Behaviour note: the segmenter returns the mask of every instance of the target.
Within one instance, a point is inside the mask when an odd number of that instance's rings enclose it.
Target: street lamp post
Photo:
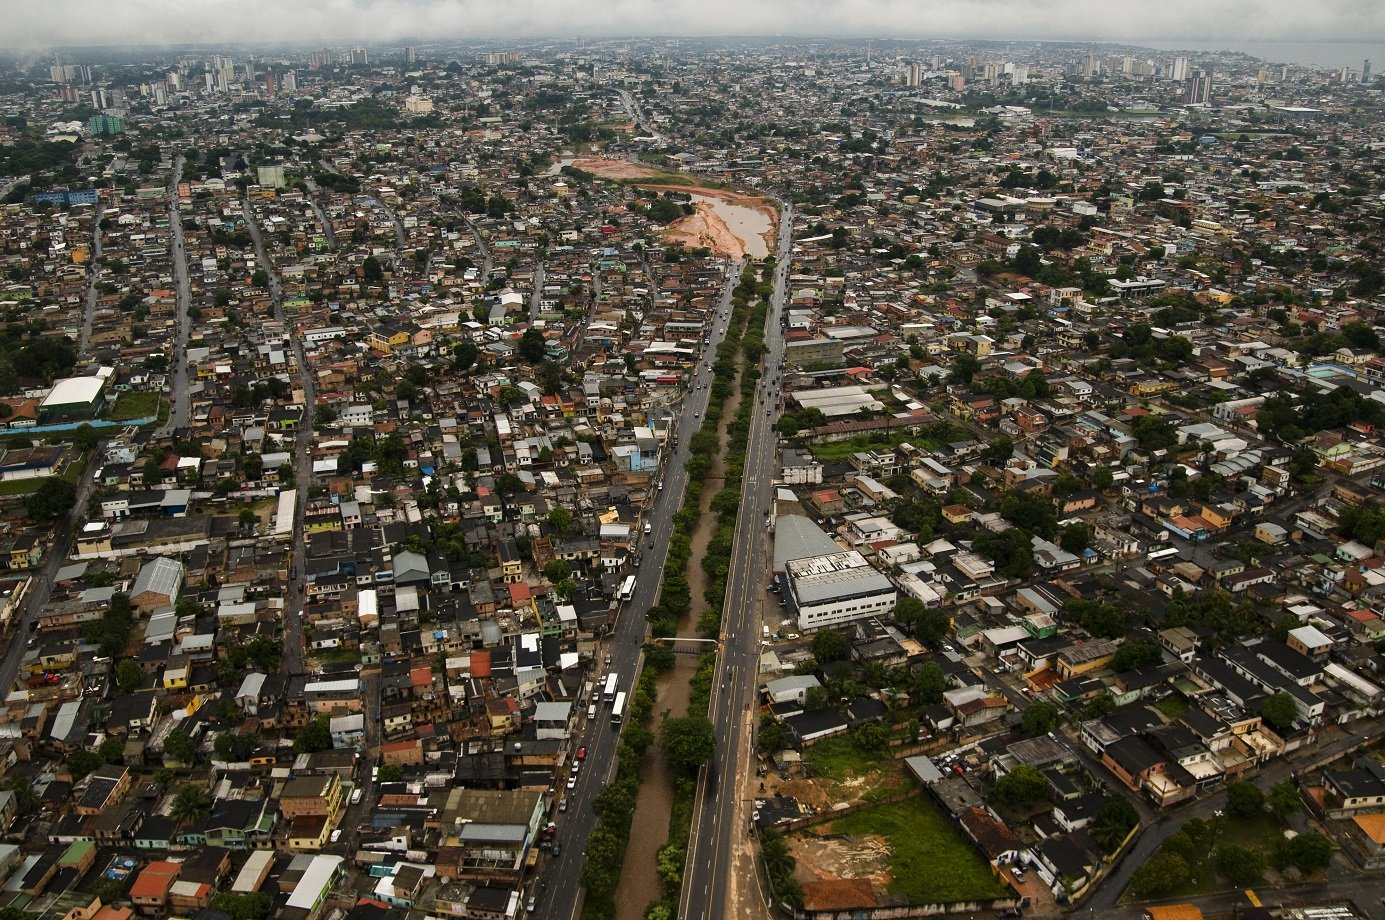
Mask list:
[[[1209,864],[1214,857],[1215,844],[1215,840],[1219,824],[1224,812],[1221,810],[1215,810],[1213,814],[1213,819],[1211,832],[1209,840],[1208,858]]]

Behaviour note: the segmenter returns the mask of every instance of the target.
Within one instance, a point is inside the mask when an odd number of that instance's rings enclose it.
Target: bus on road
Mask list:
[[[616,695],[614,704],[611,715],[611,721],[613,726],[619,726],[622,722],[626,699],[626,693],[622,691]]]
[[[607,676],[603,692],[602,698],[604,702],[613,702],[617,699],[618,676],[616,673],[612,673]]]
[[[619,597],[622,602],[627,602],[633,599],[636,585],[636,575],[630,575],[624,581],[621,588]]]

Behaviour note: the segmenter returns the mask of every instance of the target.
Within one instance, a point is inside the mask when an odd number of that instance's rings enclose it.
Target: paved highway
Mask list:
[[[727,904],[734,883],[732,868],[736,857],[735,842],[745,835],[750,818],[742,794],[745,788],[742,770],[748,770],[754,743],[754,706],[761,641],[761,609],[771,566],[767,534],[775,468],[776,436],[771,427],[777,408],[783,346],[779,318],[784,302],[792,235],[792,208],[786,205],[781,214],[771,308],[766,321],[764,372],[756,392],[756,404],[747,441],[741,503],[737,520],[731,568],[728,577],[718,679],[714,684],[709,715],[716,730],[717,755],[700,776],[678,915],[683,918],[720,918],[743,912]]]
[[[655,603],[675,514],[681,505],[688,480],[684,466],[690,456],[688,443],[698,429],[709,398],[715,349],[724,337],[732,292],[740,273],[741,263],[730,265],[710,341],[676,413],[677,448],[665,448],[661,491],[655,487],[647,515],[642,519],[635,549],[643,555],[641,567],[629,570],[638,577],[634,598],[623,605],[613,630],[599,645],[593,679],[599,686],[606,672],[618,673],[621,690],[630,691],[647,631],[644,613]],[[584,722],[570,744],[570,755],[584,745],[588,750],[574,790],[565,789],[567,769],[561,770],[557,791],[568,799],[567,811],[552,813],[557,826],[558,856],[544,853],[533,891],[538,895],[536,915],[551,918],[575,917],[582,903],[579,882],[583,864],[585,840],[592,825],[591,800],[615,773],[617,733],[610,724],[610,705],[597,702],[597,717]],[[644,521],[652,525],[653,535],[643,534]],[[607,653],[612,657],[609,669],[603,663]]]

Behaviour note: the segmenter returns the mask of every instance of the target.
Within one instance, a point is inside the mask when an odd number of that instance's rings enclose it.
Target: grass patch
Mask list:
[[[939,446],[905,430],[894,432],[811,445],[810,449],[816,459],[822,462],[829,462],[846,460],[853,454],[860,451],[883,449],[892,451],[902,443],[909,442],[917,446],[926,448]]]
[[[1153,704],[1155,709],[1171,721],[1175,721],[1188,712],[1190,706],[1185,699],[1178,695],[1170,695]]]
[[[119,394],[107,419],[115,422],[130,421],[147,418],[156,414],[159,408],[160,402],[159,393],[150,391],[127,391]]]
[[[815,782],[834,802],[870,801],[896,794],[904,777],[899,765],[887,751],[864,751],[848,736],[836,736],[817,743],[804,753],[809,772]]]
[[[822,778],[839,781],[861,776],[893,764],[893,759],[884,751],[865,751],[855,744],[848,735],[839,735],[817,742],[807,750],[805,758],[814,775]]]
[[[891,846],[888,861],[890,875],[889,890],[913,903],[943,903],[1000,897],[1006,889],[972,847],[944,815],[921,795],[900,802],[868,808],[831,823],[831,832],[855,835],[879,835]]]
[[[47,477],[0,481],[0,496],[16,496],[27,495],[37,491]]]

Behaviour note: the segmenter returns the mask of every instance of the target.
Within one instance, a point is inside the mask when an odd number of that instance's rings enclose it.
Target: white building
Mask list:
[[[801,632],[817,630],[864,618],[890,614],[896,602],[897,591],[889,579],[871,566],[860,553],[853,550],[792,560],[787,565],[788,599],[797,617]]]

